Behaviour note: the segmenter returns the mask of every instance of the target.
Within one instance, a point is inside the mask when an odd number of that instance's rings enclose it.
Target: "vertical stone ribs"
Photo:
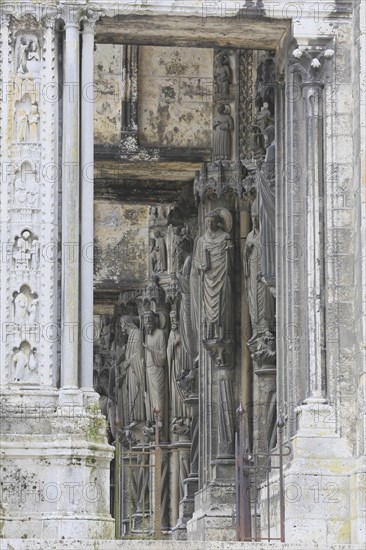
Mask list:
[[[253,50],[245,50],[241,49],[239,52],[239,99],[238,118],[239,150],[240,160],[245,162],[249,157],[249,146],[251,134],[252,117],[254,100],[253,95]]]

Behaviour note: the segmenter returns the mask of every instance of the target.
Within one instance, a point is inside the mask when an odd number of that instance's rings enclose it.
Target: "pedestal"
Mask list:
[[[285,524],[286,542],[307,544],[310,548],[316,544],[320,547],[329,547],[334,544],[350,543],[350,475],[354,467],[355,462],[346,443],[334,430],[335,416],[333,407],[323,402],[309,402],[297,408],[299,430],[292,440],[293,458],[284,471],[285,505]],[[270,479],[270,512],[271,534],[274,538],[279,536],[279,479],[277,474]],[[262,525],[266,526],[268,521],[266,491],[264,491],[261,506]]]
[[[114,530],[114,522],[109,513],[109,463],[113,455],[113,448],[107,444],[105,418],[101,415],[98,404],[82,406],[82,396],[73,407],[70,403],[59,404],[58,390],[24,390],[11,388],[2,392],[1,429],[1,450],[2,506],[0,520],[3,538],[47,538],[112,539]]]
[[[227,480],[216,480],[206,487],[196,493],[194,507],[195,511],[191,520],[187,521],[187,540],[192,541],[232,541],[236,540],[236,533],[235,512],[236,508],[235,499],[235,483],[232,478]]]

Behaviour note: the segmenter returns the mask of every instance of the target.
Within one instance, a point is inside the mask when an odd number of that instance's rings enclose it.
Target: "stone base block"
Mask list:
[[[363,456],[358,462],[357,466],[352,472],[350,478],[350,508],[351,530],[351,540],[355,543],[364,543],[366,540],[366,461]]]
[[[353,540],[351,534],[350,477],[356,463],[346,443],[334,430],[333,411],[329,405],[320,403],[311,403],[298,408],[299,420],[299,430],[292,440],[293,458],[285,468],[283,474],[285,498],[285,533],[287,542],[308,544],[310,548],[317,544],[327,549],[338,544],[350,544]],[[263,530],[262,536],[266,535],[269,521],[272,537],[280,537],[280,517],[279,478],[277,473],[271,477],[269,493],[270,497],[269,510],[271,515],[268,519],[267,504],[267,489],[263,486],[261,505],[261,526]]]
[[[195,496],[195,511],[191,520],[187,521],[187,539],[190,541],[212,541],[217,540],[225,541],[236,540],[235,505],[235,486],[233,482],[220,482],[216,481],[205,488],[197,492]]]
[[[4,396],[4,403],[0,416],[1,432],[0,452],[1,456],[1,498],[0,519],[3,538],[60,538],[101,539],[113,538],[114,522],[109,513],[109,465],[114,449],[107,444],[105,419],[101,414],[97,402],[82,407],[82,397],[73,393],[71,401],[64,401],[65,393],[60,401],[57,392],[49,392],[48,399],[36,401],[33,393],[25,391],[20,395]]]

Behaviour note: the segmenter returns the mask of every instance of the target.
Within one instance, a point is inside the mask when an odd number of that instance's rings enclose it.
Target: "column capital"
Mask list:
[[[60,13],[60,17],[64,22],[65,28],[73,27],[74,28],[80,29],[80,24],[85,10],[79,7],[69,6],[64,6]]]
[[[324,73],[329,61],[334,57],[334,50],[329,48],[321,51],[314,49],[310,50],[299,48],[299,47],[292,51],[292,56],[289,61],[290,67],[290,72],[299,74],[302,80],[302,84],[306,86],[310,85],[323,86],[324,82]]]
[[[2,28],[4,26],[9,27],[12,15],[10,12],[2,11],[0,14],[0,28]]]
[[[86,9],[84,12],[81,16],[82,28],[83,33],[85,34],[87,33],[94,34],[96,22],[103,16],[104,12],[101,10]]]

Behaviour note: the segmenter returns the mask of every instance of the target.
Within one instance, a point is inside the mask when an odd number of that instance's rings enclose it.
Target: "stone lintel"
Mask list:
[[[218,17],[143,15],[131,15],[127,16],[119,15],[112,17],[104,17],[96,25],[96,43],[109,43],[124,44],[173,46],[190,47],[231,47],[257,49],[275,49],[290,24],[289,20],[274,19],[263,17],[256,18],[240,17]]]

